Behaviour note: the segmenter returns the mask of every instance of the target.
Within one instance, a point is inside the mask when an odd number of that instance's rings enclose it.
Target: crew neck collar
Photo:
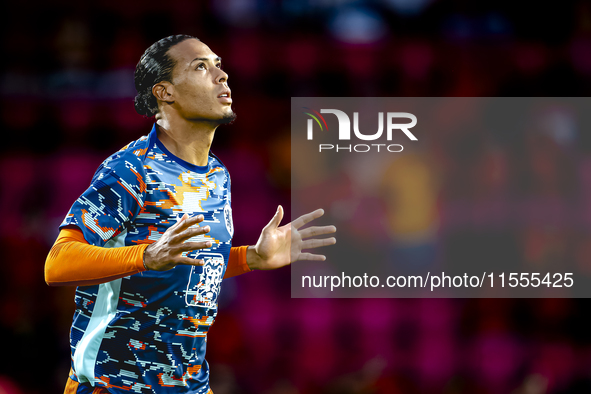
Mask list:
[[[161,151],[166,154],[167,157],[174,161],[181,166],[192,171],[200,173],[206,173],[209,169],[209,164],[204,166],[199,166],[188,162],[176,156],[169,151],[159,139],[157,135],[157,126],[155,122],[150,133],[150,140],[153,140],[154,142]]]

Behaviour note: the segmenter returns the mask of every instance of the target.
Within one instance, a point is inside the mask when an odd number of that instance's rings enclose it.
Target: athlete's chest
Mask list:
[[[230,240],[233,234],[233,225],[231,209],[231,199],[229,174],[225,168],[220,166],[213,166],[209,169],[199,172],[191,171],[169,166],[157,162],[153,162],[145,165],[145,202],[134,224],[138,227],[152,226],[160,232],[171,226],[186,213],[192,216],[199,214],[205,216],[202,225],[210,225],[211,229],[209,235],[219,242],[226,242]]]

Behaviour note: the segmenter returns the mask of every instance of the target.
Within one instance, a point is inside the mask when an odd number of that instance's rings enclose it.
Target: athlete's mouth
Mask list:
[[[229,90],[227,90],[221,93],[221,94],[216,97],[220,98],[231,98],[231,91]]]

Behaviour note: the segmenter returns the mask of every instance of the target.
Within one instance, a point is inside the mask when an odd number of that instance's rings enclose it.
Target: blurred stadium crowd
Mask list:
[[[43,262],[70,205],[88,185],[93,173],[104,157],[149,131],[152,122],[137,115],[133,108],[135,64],[146,47],[166,35],[182,33],[198,36],[222,57],[232,90],[237,122],[219,129],[212,148],[232,173],[235,245],[253,243],[279,203],[290,207],[290,96],[588,96],[591,88],[591,3],[583,0],[526,6],[507,1],[429,0],[310,0],[136,1],[12,2],[5,4],[0,71],[0,119],[3,135],[0,151],[1,250],[0,281],[0,394],[61,393],[69,370],[68,332],[74,305],[72,288],[50,288],[43,283]],[[224,282],[218,318],[208,337],[208,359],[212,367],[212,386],[216,394],[417,393],[500,394],[591,393],[591,320],[588,300],[566,299],[290,299],[288,268],[274,272],[252,273]],[[439,178],[430,198],[455,227],[437,242],[448,259],[519,259],[535,266],[569,260],[591,267],[591,132],[574,126],[555,131],[497,136],[477,132],[441,138],[424,165],[437,171]],[[536,219],[520,226],[499,220],[492,196],[523,202],[523,209],[533,211]],[[590,209],[568,214],[563,213],[574,201]]]

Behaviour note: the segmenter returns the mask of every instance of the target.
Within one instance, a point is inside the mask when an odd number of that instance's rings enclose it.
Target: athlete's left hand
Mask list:
[[[324,214],[324,210],[320,209],[301,216],[292,222],[279,227],[284,214],[283,208],[279,206],[275,215],[263,230],[255,246],[250,246],[247,251],[247,263],[250,269],[267,270],[279,268],[299,260],[313,260],[322,261],[327,258],[323,255],[302,252],[302,250],[335,244],[337,240],[333,237],[329,238],[312,238],[317,236],[336,232],[336,226],[314,226],[303,229],[301,227]]]

